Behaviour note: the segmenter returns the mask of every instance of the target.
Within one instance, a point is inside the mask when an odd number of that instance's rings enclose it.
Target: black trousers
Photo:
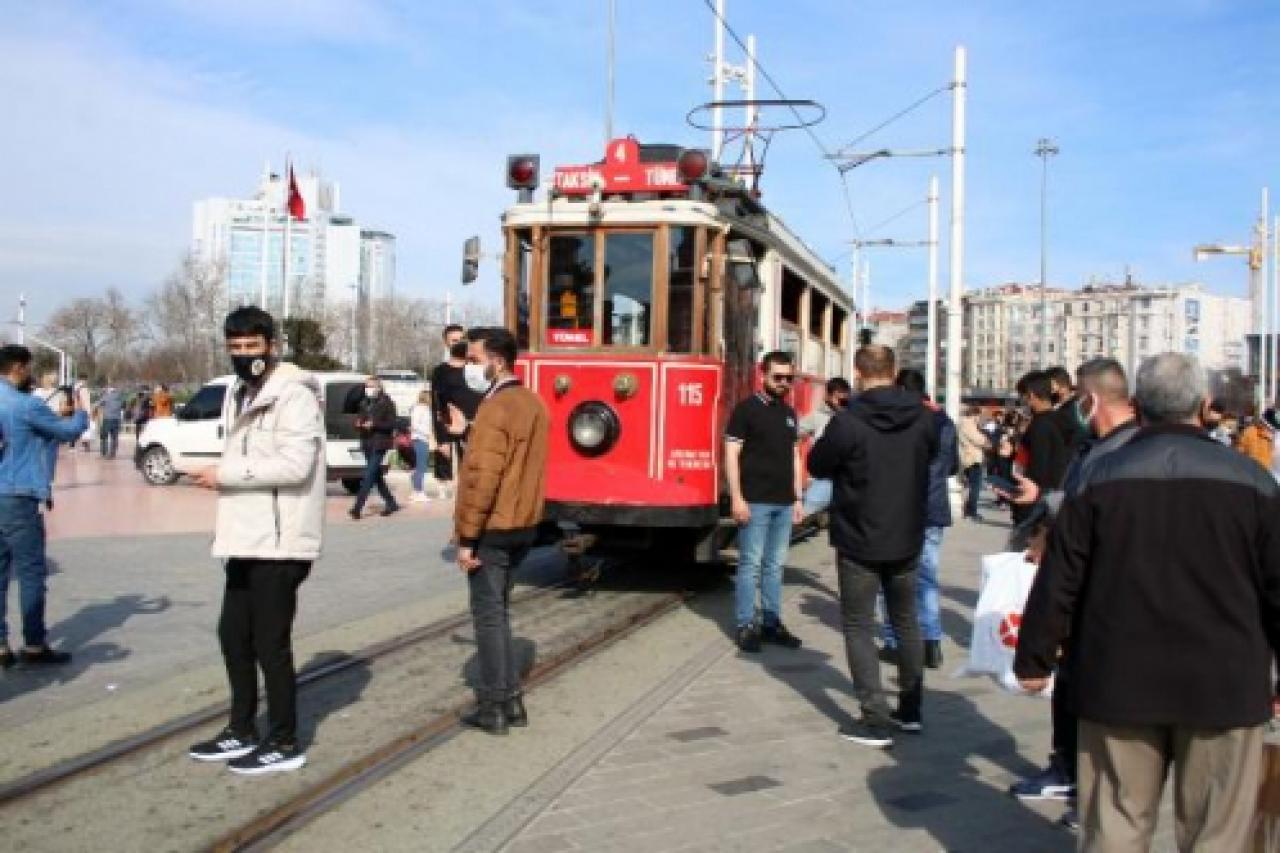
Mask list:
[[[1077,780],[1079,729],[1079,720],[1073,710],[1075,686],[1071,667],[1065,656],[1055,672],[1053,693],[1051,699],[1052,733],[1052,749],[1055,760],[1073,784]]]
[[[479,677],[476,692],[480,702],[502,702],[521,693],[519,665],[514,652],[509,613],[510,596],[514,585],[515,572],[530,550],[527,546],[499,547],[480,544],[475,555],[481,562],[481,567],[468,575],[470,598],[479,664]]]
[[[838,554],[838,575],[842,625],[849,667],[864,719],[882,725],[889,725],[891,709],[888,696],[882,685],[880,662],[874,639],[876,597],[883,590],[889,619],[898,641],[899,709],[910,716],[920,713],[923,694],[923,644],[917,613],[917,559],[890,565],[863,564]]]
[[[297,589],[309,574],[311,562],[232,558],[226,563],[226,583],[218,631],[232,696],[230,725],[238,734],[255,732],[258,700],[257,669],[261,668],[265,682],[269,722],[269,739],[287,743],[295,743],[297,724],[296,701],[296,678],[291,643],[292,626],[296,611]]]

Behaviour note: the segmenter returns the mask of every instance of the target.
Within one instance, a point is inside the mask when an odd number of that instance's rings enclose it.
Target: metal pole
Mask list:
[[[938,270],[939,228],[939,178],[935,175],[930,178],[927,202],[928,206],[928,283],[926,365],[926,385],[929,393],[937,397],[937,350],[938,346],[937,325]]]
[[[745,68],[745,93],[747,102],[755,101],[756,40],[754,35],[750,33],[747,37],[747,56]],[[753,132],[758,116],[757,108],[749,102],[745,109],[745,120],[744,124],[747,129],[744,134],[744,148],[745,162],[748,167],[753,169],[755,165],[753,146],[754,136]]]
[[[1042,175],[1040,199],[1040,268],[1041,316],[1040,369],[1048,368],[1049,321],[1047,289],[1047,165],[1049,157],[1056,155],[1059,150],[1050,138],[1040,138],[1034,153],[1042,159]]]
[[[1259,259],[1262,297],[1261,326],[1263,345],[1261,349],[1262,359],[1260,382],[1263,407],[1270,405],[1274,398],[1271,391],[1273,378],[1273,354],[1271,316],[1271,300],[1270,237],[1269,189],[1265,186],[1262,191],[1262,203],[1258,234],[1260,243],[1261,255]]]
[[[713,101],[719,103],[723,98],[724,34],[725,0],[716,0],[716,11],[712,86],[713,84]],[[723,109],[719,106],[714,106],[712,112],[712,161],[719,161],[723,145]]]
[[[964,46],[957,46],[955,53],[955,70],[953,94],[952,184],[949,255],[950,295],[947,323],[946,412],[958,424],[961,411],[962,351],[962,337],[964,234],[965,131],[967,82],[966,77],[967,56]]]
[[[608,0],[607,85],[606,97],[605,140],[606,146],[613,138],[614,103],[615,99],[615,36],[616,14],[616,0]]]

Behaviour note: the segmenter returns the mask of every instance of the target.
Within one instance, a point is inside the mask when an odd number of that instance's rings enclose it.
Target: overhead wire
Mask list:
[[[841,150],[847,150],[859,144],[912,112],[939,95],[953,89],[955,83],[949,83],[928,93],[910,105],[856,138],[844,146]]]

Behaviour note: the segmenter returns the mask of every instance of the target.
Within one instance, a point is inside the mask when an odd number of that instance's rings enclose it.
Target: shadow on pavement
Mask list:
[[[329,716],[357,703],[372,677],[368,662],[361,661],[348,667],[338,676],[326,679],[313,688],[301,691],[298,700],[299,718],[299,738],[305,749],[312,743],[323,721]],[[353,658],[344,651],[323,651],[315,654],[298,670],[349,661]],[[264,714],[259,716],[259,731],[264,733],[269,730],[269,724]],[[260,703],[265,703],[265,697],[260,693]]]

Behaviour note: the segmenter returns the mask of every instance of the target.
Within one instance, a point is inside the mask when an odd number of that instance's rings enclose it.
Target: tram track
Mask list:
[[[229,702],[220,702],[195,711],[0,785],[0,809],[49,790],[61,784],[181,738],[192,735],[217,722],[229,712]],[[420,644],[445,637],[470,624],[470,615],[464,612],[449,616],[382,641],[376,642],[340,659],[320,662],[300,671],[296,680],[301,691],[358,666],[367,665]],[[512,607],[523,606],[571,588],[563,583],[527,591],[513,597]]]
[[[259,850],[272,848],[296,831],[460,732],[459,713],[472,701],[467,679],[475,654],[467,614],[458,614],[304,671],[303,730],[314,732],[307,769],[272,779],[270,787],[187,759],[186,740],[226,714],[226,704],[209,707],[11,782],[0,789],[0,820],[10,826],[15,844],[60,838],[70,850],[96,845],[112,849],[187,850]],[[524,681],[531,692],[603,648],[679,607],[690,597],[666,584],[632,586],[633,578],[581,598],[562,594],[572,588],[561,584],[517,596],[512,603],[513,632],[533,663]]]

